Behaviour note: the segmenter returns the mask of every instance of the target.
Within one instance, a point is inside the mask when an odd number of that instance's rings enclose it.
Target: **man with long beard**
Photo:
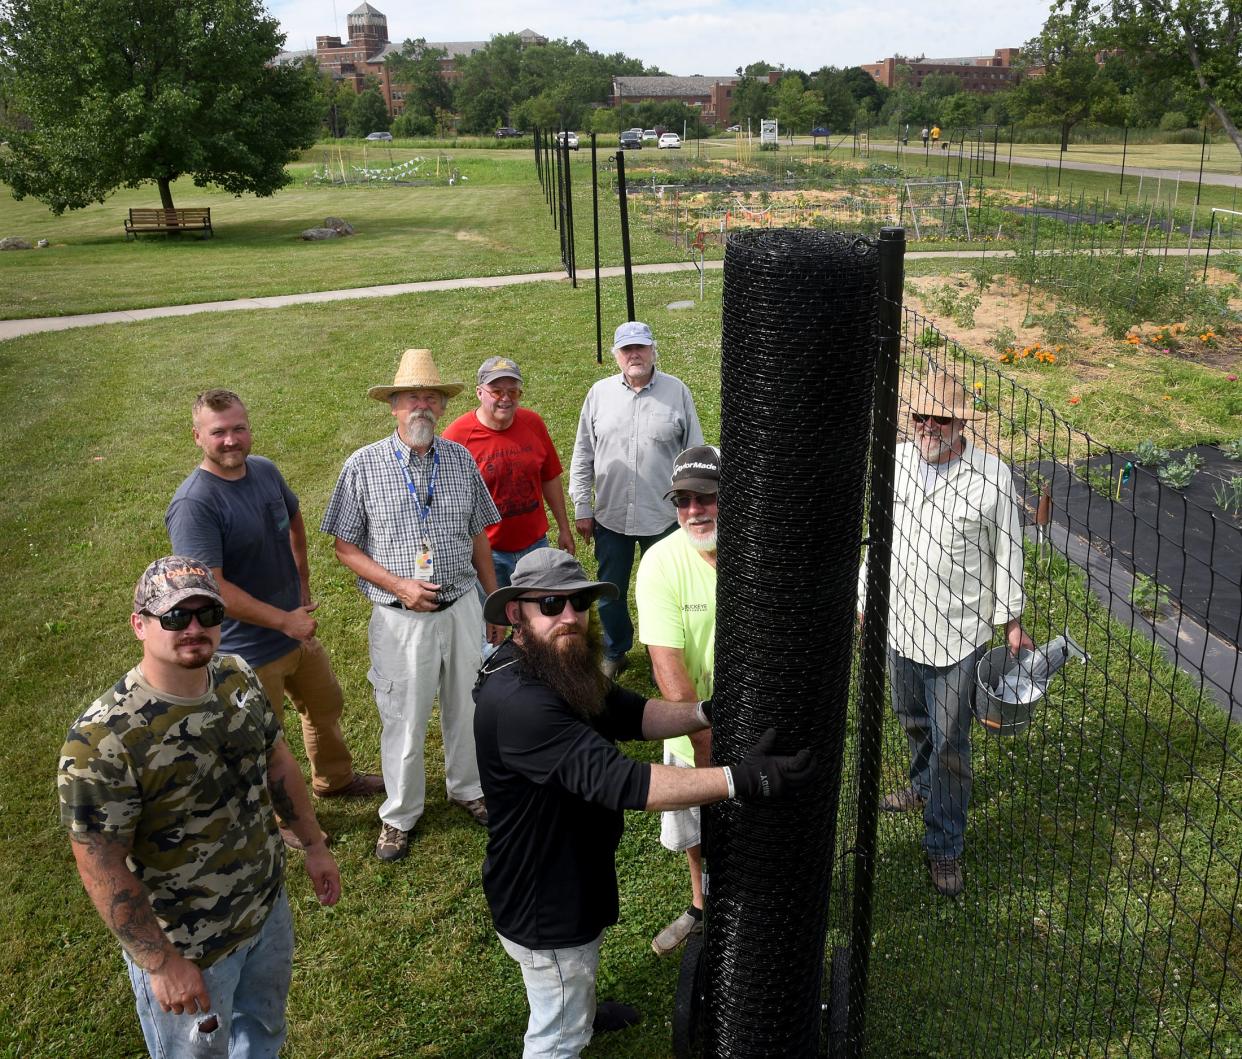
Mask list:
[[[398,427],[392,435],[358,450],[346,460],[320,527],[335,537],[336,558],[357,575],[358,588],[373,605],[368,634],[371,681],[382,723],[381,761],[387,796],[378,810],[382,824],[375,855],[386,862],[403,858],[425,803],[424,744],[434,701],[439,697],[448,797],[483,825],[487,820],[472,735],[473,704],[469,693],[481,659],[479,636],[482,616],[476,584],[491,592],[497,587],[486,528],[501,519],[472,457],[462,445],[435,436],[448,399],[461,391],[463,384],[442,381],[428,349],[406,350],[392,385],[371,386],[367,396],[388,402]],[[496,642],[504,630],[492,629]]]
[[[520,559],[509,587],[490,594],[483,611],[487,622],[513,625],[513,634],[481,669],[476,687],[475,738],[483,787],[489,809],[489,843],[483,870],[484,890],[502,946],[521,967],[530,1008],[524,1059],[574,1059],[597,1030],[617,1029],[639,1020],[638,1012],[624,1004],[596,1004],[595,979],[603,931],[619,919],[615,855],[623,829],[623,811],[678,809],[733,798],[778,798],[791,794],[812,779],[815,767],[808,749],[791,756],[774,756],[775,730],[768,731],[741,761],[726,768],[681,768],[637,762],[617,750],[617,741],[661,739],[705,730],[710,724],[711,703],[650,700],[618,686],[600,672],[601,640],[590,610],[596,599],[618,597],[615,584],[589,581],[578,562],[565,552],[543,548]]]

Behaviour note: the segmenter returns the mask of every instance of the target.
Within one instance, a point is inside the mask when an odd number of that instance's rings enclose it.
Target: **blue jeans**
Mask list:
[[[519,559],[532,552],[549,546],[546,537],[541,537],[526,548],[515,551],[492,550],[493,564],[498,588],[510,587],[512,574]],[[485,624],[482,645],[482,657],[485,661],[498,647],[487,643]],[[478,589],[481,603],[485,603],[487,594],[480,583]]]
[[[888,662],[894,712],[907,734],[911,753],[910,784],[924,801],[924,851],[935,860],[961,857],[972,782],[970,734],[975,668],[986,649],[986,644],[955,665],[940,667],[919,663],[888,651]]]
[[[596,1006],[596,979],[602,934],[593,941],[577,947],[538,950],[528,949],[499,935],[504,950],[521,966],[530,1012],[524,1043],[523,1059],[576,1059],[591,1040]]]
[[[632,536],[614,532],[596,521],[593,536],[599,580],[616,584],[619,594],[616,600],[600,600],[598,606],[603,638],[603,651],[605,659],[617,659],[627,654],[633,648],[633,626],[629,614],[628,597],[636,544],[643,554],[653,545],[677,529],[676,521],[658,534],[647,536]]]
[[[276,1059],[286,1036],[285,1008],[292,974],[293,934],[289,904],[283,887],[259,933],[239,949],[202,971],[211,1004],[210,1011],[180,1014],[163,1011],[154,994],[149,975],[125,956],[146,1046],[153,1059]],[[215,1028],[205,1031],[199,1028],[214,1019]]]

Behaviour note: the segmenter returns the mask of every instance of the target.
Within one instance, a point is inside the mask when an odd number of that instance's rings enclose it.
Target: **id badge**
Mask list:
[[[433,560],[430,542],[424,539],[416,556],[414,580],[433,581]]]

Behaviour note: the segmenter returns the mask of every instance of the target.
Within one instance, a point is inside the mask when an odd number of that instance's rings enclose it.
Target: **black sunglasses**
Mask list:
[[[192,619],[197,618],[201,628],[211,628],[221,625],[225,615],[225,607],[219,603],[210,603],[198,608],[175,607],[158,616],[150,615],[158,618],[160,626],[167,631],[182,631],[189,627]]]
[[[570,604],[576,612],[583,612],[589,610],[596,597],[593,590],[583,590],[567,596],[563,595],[551,595],[539,597],[518,597],[517,601],[521,603],[529,602],[538,604],[540,612],[543,616],[552,617],[560,615],[564,610],[566,603]]]
[[[953,422],[954,417],[948,416],[944,416],[930,415],[914,413],[911,417],[916,424],[920,424],[929,420],[941,426],[947,426]]]
[[[697,499],[700,505],[706,507],[718,503],[718,495],[714,493],[699,493],[689,492],[675,494],[669,499],[674,507],[680,510],[687,509],[693,501]]]

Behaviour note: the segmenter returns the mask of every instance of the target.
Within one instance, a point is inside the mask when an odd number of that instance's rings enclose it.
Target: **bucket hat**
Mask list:
[[[510,585],[490,594],[484,604],[484,619],[491,624],[511,625],[505,611],[506,603],[524,594],[543,592],[570,594],[586,590],[594,590],[597,598],[617,599],[619,594],[616,585],[609,582],[592,581],[588,579],[581,565],[568,553],[554,548],[541,548],[522,557],[515,566]]]

